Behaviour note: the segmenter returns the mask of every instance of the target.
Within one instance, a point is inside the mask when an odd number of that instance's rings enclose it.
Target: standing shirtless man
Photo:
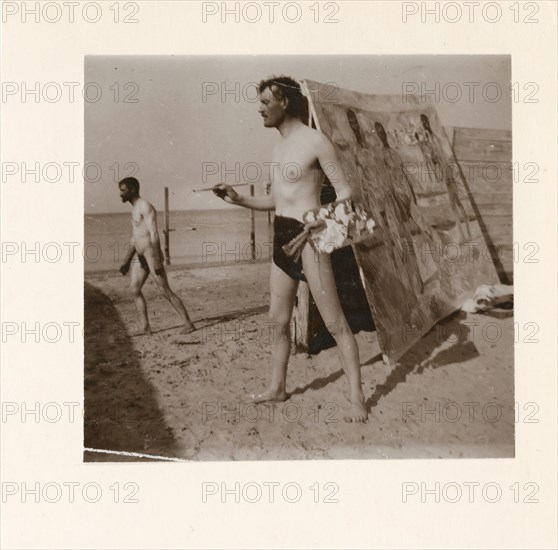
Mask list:
[[[287,76],[261,81],[258,90],[260,98],[259,112],[263,118],[264,128],[277,128],[282,138],[273,151],[273,161],[270,175],[272,196],[260,197],[241,196],[230,185],[218,184],[213,192],[227,202],[256,210],[275,210],[273,256],[270,285],[270,316],[272,331],[272,369],[270,385],[263,393],[250,396],[254,402],[283,401],[287,399],[286,376],[291,347],[289,327],[299,280],[307,281],[322,318],[337,343],[340,361],[349,382],[351,413],[344,419],[354,422],[363,422],[368,418],[362,390],[358,346],[340,306],[330,261],[327,255],[318,254],[306,243],[298,261],[293,261],[284,254],[282,247],[303,230],[302,216],[308,209],[320,208],[320,194],[325,174],[334,186],[338,200],[351,199],[351,190],[343,175],[339,173],[339,164],[333,146],[323,134],[305,125],[298,117],[304,98],[297,82]]]
[[[180,298],[171,290],[163,264],[163,257],[156,222],[156,211],[152,204],[139,196],[139,181],[133,177],[127,177],[119,182],[120,195],[122,202],[131,202],[132,208],[133,245],[120,268],[120,272],[125,275],[131,267],[131,288],[140,320],[140,334],[152,334],[148,319],[146,302],[141,290],[151,272],[157,285],[162,291],[164,296],[173,306],[182,318],[185,326],[181,333],[185,334],[196,330]],[[131,262],[137,251],[138,261]]]

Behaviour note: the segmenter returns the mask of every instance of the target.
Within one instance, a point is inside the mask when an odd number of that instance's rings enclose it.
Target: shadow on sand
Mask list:
[[[464,323],[468,317],[462,312],[456,312],[439,323],[410,349],[395,365],[387,377],[384,383],[377,385],[375,391],[366,401],[366,407],[369,412],[376,406],[381,398],[386,396],[390,393],[400,384],[405,382],[410,373],[420,374],[427,369],[434,369],[450,364],[465,362],[478,356],[479,354],[471,338],[469,324]],[[288,396],[302,394],[311,389],[318,390],[336,381],[343,376],[343,370],[341,369],[322,377],[317,378],[305,385],[294,389]],[[382,358],[380,353],[365,362],[360,366],[369,366]],[[448,343],[447,347],[441,346],[442,342]]]
[[[427,369],[434,369],[451,364],[464,362],[479,356],[478,352],[471,338],[470,326],[464,323],[468,316],[463,312],[459,311],[451,315],[433,327],[431,331],[425,335],[409,350],[401,357],[387,377],[384,383],[377,386],[375,391],[366,403],[369,411],[378,404],[379,400],[389,394],[401,383],[405,382],[409,373],[420,374]],[[448,347],[440,349],[443,342],[451,342]]]
[[[84,290],[85,305],[84,407],[84,447],[88,448],[128,452],[171,457],[175,456],[176,444],[171,430],[166,424],[157,403],[152,385],[146,380],[129,334],[110,299],[96,287],[86,282]],[[133,461],[138,459],[105,453],[97,453],[84,451],[84,462],[107,461]]]

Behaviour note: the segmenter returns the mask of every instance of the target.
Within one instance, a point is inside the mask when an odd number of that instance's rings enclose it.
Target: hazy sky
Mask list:
[[[511,129],[511,65],[509,56],[147,56],[90,56],[85,58],[85,81],[95,83],[87,88],[90,101],[85,101],[85,163],[95,163],[101,168],[99,181],[85,181],[85,213],[128,212],[130,207],[120,202],[115,179],[134,174],[140,181],[142,195],[160,209],[163,205],[163,187],[169,187],[171,210],[221,208],[227,205],[210,193],[193,193],[192,189],[211,186],[221,181],[233,184],[245,177],[255,180],[260,170],[264,181],[268,176],[265,162],[271,161],[271,151],[279,136],[276,130],[264,128],[257,110],[255,83],[268,76],[281,74],[335,84],[340,87],[372,94],[401,94],[405,82],[408,91],[428,91],[433,101],[435,90],[439,92],[436,107],[442,125],[502,129]],[[95,168],[88,171],[88,180],[97,180]],[[500,100],[494,100],[499,90],[502,94]]]

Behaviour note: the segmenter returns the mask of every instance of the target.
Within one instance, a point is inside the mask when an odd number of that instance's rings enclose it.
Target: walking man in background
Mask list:
[[[133,238],[132,246],[119,270],[123,275],[127,274],[131,265],[131,288],[138,313],[140,322],[140,329],[139,334],[152,334],[148,318],[146,301],[141,289],[150,273],[166,299],[170,302],[184,321],[184,327],[181,333],[186,334],[192,332],[195,328],[181,299],[171,290],[163,264],[163,257],[156,222],[156,211],[152,204],[139,196],[140,183],[135,177],[127,177],[119,182],[120,195],[122,202],[129,202],[132,206],[132,216]],[[136,252],[138,257],[137,261],[132,261]]]

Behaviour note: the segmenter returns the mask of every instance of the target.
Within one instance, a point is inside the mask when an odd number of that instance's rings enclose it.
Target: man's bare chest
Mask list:
[[[319,163],[316,155],[295,146],[290,146],[277,149],[274,154],[270,174],[272,181],[277,181],[282,180],[288,182],[295,182],[305,178],[314,171],[319,168]]]
[[[133,210],[132,215],[132,226],[135,228],[139,228],[143,223],[144,219],[143,215],[139,212],[134,212]]]

